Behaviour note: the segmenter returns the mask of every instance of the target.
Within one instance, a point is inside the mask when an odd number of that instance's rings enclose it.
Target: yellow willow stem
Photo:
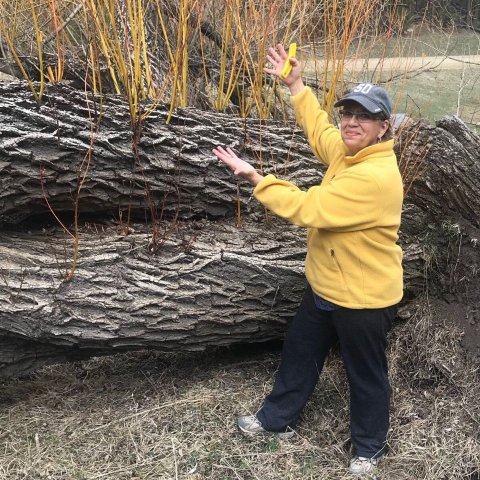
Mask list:
[[[92,77],[92,85],[93,91],[94,93],[98,93],[100,91],[98,86],[97,85],[97,76],[95,68],[95,65],[98,65],[98,62],[96,61],[94,53],[92,44],[90,44],[88,48],[91,66]]]
[[[127,17],[123,22],[125,49],[126,55],[117,52],[117,64],[123,64],[127,67],[122,79],[126,89],[127,97],[132,125],[136,124],[136,115],[138,103],[138,75],[137,71],[139,62],[138,61],[138,54],[135,35],[136,32],[135,27],[135,15],[132,9],[132,2],[129,0],[126,1]],[[133,56],[131,50],[130,45],[129,24],[130,26],[133,51]],[[125,56],[127,60],[125,63]]]
[[[177,34],[177,42],[175,56],[172,66],[174,74],[173,84],[170,107],[166,122],[169,123],[176,104],[177,93],[179,97],[179,102],[181,106],[186,106],[186,93],[188,65],[187,61],[186,50],[188,47],[186,43],[187,19],[185,13],[188,8],[188,0],[183,0],[180,6],[179,24]]]
[[[175,63],[168,35],[163,17],[160,7],[159,0],[156,1],[157,14],[165,41],[165,43],[170,61],[172,65]]]
[[[110,54],[110,50],[108,46],[108,40],[101,25],[100,20],[95,4],[95,0],[90,0],[88,5],[93,19],[95,24],[101,49],[105,57],[110,74],[110,76],[112,79],[116,93],[120,94],[120,89],[115,73],[112,63]],[[89,17],[86,11],[85,12],[86,20]]]
[[[338,23],[342,17],[341,12],[338,11],[338,2],[335,0],[325,0],[324,4],[325,12],[325,31],[327,39],[326,52],[326,58],[324,76],[324,87],[323,106],[327,112],[331,113],[333,109],[333,104],[336,98],[336,88],[339,78],[338,74],[342,74],[343,64],[341,61],[341,47],[337,42]]]
[[[258,78],[258,67],[257,62],[253,58],[247,46],[247,55],[244,62],[245,67],[245,71],[251,85],[256,85],[257,83],[256,79]],[[262,108],[261,101],[258,97],[258,95],[252,95],[247,103],[247,115],[251,110],[254,103],[259,113],[261,112]],[[263,65],[262,67],[262,75],[263,73]]]
[[[354,2],[347,0],[343,10],[344,14],[343,22],[344,26],[337,50],[339,53],[336,62],[336,66],[332,82],[333,87],[340,84],[343,94],[343,82],[341,81],[344,75],[344,66],[348,53],[348,49],[355,35],[362,33],[365,22],[372,14],[377,2],[373,1],[360,3]],[[334,93],[337,88],[332,88],[332,94],[328,99],[333,103],[335,100]]]
[[[3,33],[3,37],[7,43],[8,46],[13,57],[23,76],[26,80],[32,93],[34,97],[36,102],[39,103],[41,99],[38,94],[32,81],[25,69],[22,62],[19,57],[11,40],[9,36]]]
[[[224,22],[222,30],[222,40],[223,38],[222,46],[220,62],[220,71],[217,96],[216,109],[220,110],[224,108],[224,92],[226,71],[228,59],[228,42],[230,41],[231,29],[231,23],[230,16],[225,12]]]
[[[180,102],[181,106],[187,106],[187,95],[188,73],[188,46],[187,42],[188,34],[188,16],[189,0],[185,0],[182,2],[181,19],[181,24],[182,40],[181,44],[182,62],[182,87],[181,91]]]
[[[263,72],[263,70],[267,48],[271,45],[267,45],[268,37],[267,35],[263,35],[260,31],[256,43],[257,43],[259,55],[258,64],[260,68],[259,77],[256,88],[258,89],[262,99],[262,109],[261,118],[269,117],[271,113],[272,104],[275,98],[275,83],[272,81],[269,86],[268,79]],[[277,5],[274,1],[270,6],[267,13],[266,31],[272,31],[275,23],[271,21],[276,17]],[[282,97],[281,95],[279,99],[280,101],[282,110],[284,111],[284,105]]]
[[[229,79],[224,98],[223,107],[224,108],[226,107],[235,89],[238,88],[238,80],[242,71],[243,59],[239,66],[237,62],[240,50],[236,42],[232,41],[231,43],[233,47],[233,52],[231,60],[232,67],[229,75]],[[231,32],[231,26],[230,26],[228,35],[229,36],[225,38],[230,38]],[[225,61],[226,64],[227,57]]]
[[[101,45],[103,53],[106,58],[117,93],[121,93],[120,85],[118,82],[114,67],[115,66],[126,93],[131,118],[133,123],[135,121],[137,109],[137,102],[135,88],[130,80],[130,76],[129,71],[132,72],[130,61],[128,38],[128,28],[123,21],[123,25],[125,32],[126,44],[124,45],[127,51],[128,65],[125,61],[125,57],[122,44],[116,26],[116,19],[115,2],[105,3],[107,17],[103,9],[97,10],[93,2],[91,4],[97,29],[97,33],[101,39]],[[113,34],[113,38],[109,38],[107,34],[110,30]],[[111,28],[112,24],[114,28]]]
[[[64,72],[63,59],[64,53],[64,49],[61,43],[60,37],[59,26],[62,22],[57,13],[56,2],[55,0],[50,0],[50,4],[49,4],[52,16],[53,27],[56,39],[57,57],[57,64],[54,68],[54,82],[61,82]]]
[[[264,32],[269,30],[268,25],[265,24],[265,12],[266,6],[269,2],[263,2],[259,5],[256,3],[252,3],[249,10],[250,18],[243,21],[239,14],[240,10],[237,8],[236,26],[240,33],[237,36],[241,38],[243,57],[244,55],[244,71],[249,80],[249,84],[252,86],[250,95],[245,104],[243,115],[248,115],[254,104],[257,109],[260,118],[264,118],[268,113],[268,106],[265,105],[263,86],[264,86],[263,58],[254,58],[251,52],[250,45],[255,45],[255,49],[260,52],[266,52],[265,44],[266,38]],[[273,23],[272,13],[275,9],[275,5],[270,5],[268,19]],[[292,20],[289,20],[289,29]],[[263,43],[263,49],[259,48]],[[255,42],[255,35],[257,38]]]
[[[118,72],[121,81],[124,87],[127,98],[132,125],[136,124],[137,120],[138,104],[138,89],[135,80],[135,68],[132,64],[132,56],[130,52],[128,23],[118,15],[121,21],[121,25],[124,31],[125,44],[121,43],[117,28],[112,28],[113,39],[107,41],[107,45],[109,50],[108,54],[113,60]],[[103,26],[104,31],[108,31],[110,24],[116,26],[116,12],[115,8],[116,2],[106,5],[108,17],[108,22],[102,11]],[[131,6],[131,1],[126,5],[127,11],[127,18]],[[124,52],[126,49],[126,55]]]
[[[240,76],[241,72],[241,68],[236,66],[237,58],[239,53],[238,48],[234,47],[233,55],[232,60],[232,69],[229,78],[229,83],[225,94],[225,98],[226,102],[225,101],[224,108],[225,108],[231,97],[235,89],[238,85],[238,80]]]
[[[106,4],[107,14],[106,18],[104,11],[100,10],[102,17],[102,32],[108,33],[109,29],[112,33],[114,38],[110,38],[105,35],[107,41],[106,44],[108,48],[108,56],[115,66],[119,79],[123,84],[128,94],[129,88],[129,83],[128,64],[125,62],[124,47],[119,36],[118,31],[116,18],[117,14],[115,7],[116,3]]]
[[[298,1],[296,0],[291,3],[285,32],[283,36],[282,43],[287,47],[292,42],[297,39],[291,38],[292,25],[295,18],[299,13]],[[276,81],[268,96],[264,100],[263,95],[260,97],[261,115],[264,119],[270,117],[271,107],[275,97],[275,86],[279,84]],[[257,73],[260,84],[258,90],[259,94],[262,95],[263,77],[263,65],[260,65],[260,69]],[[286,121],[286,112],[285,103],[282,95],[280,95],[280,103],[284,118]],[[273,4],[269,13],[269,18],[274,18],[273,9],[277,6]],[[267,50],[266,46],[264,43],[262,52]],[[266,41],[265,35],[262,42]],[[260,44],[260,38],[258,44]]]
[[[139,99],[142,95],[142,78],[141,63],[140,59],[141,55],[141,46],[139,40],[137,6],[135,0],[127,0],[127,7],[130,30],[131,30],[131,36],[133,51],[133,69],[131,65],[131,76],[132,80],[131,83],[132,93],[135,100],[135,111],[138,104]],[[126,40],[128,43],[128,28],[126,28]]]
[[[237,14],[236,19],[236,27],[238,30],[237,36],[241,38],[241,45],[243,56],[243,72],[246,73],[250,84],[253,85],[253,78],[250,72],[250,65],[253,65],[255,63],[250,50],[249,46],[250,42],[246,39],[247,35],[242,27],[242,19],[240,16],[240,9],[236,9],[235,12]],[[251,109],[251,102],[252,104],[251,97],[245,104],[244,116],[248,115]],[[252,11],[254,15],[254,8]]]
[[[182,73],[182,85],[181,106],[183,107],[187,106],[187,98],[188,76],[188,48],[186,35],[186,31],[183,32],[183,37],[182,42],[183,40]]]
[[[154,112],[160,103],[160,98],[154,98],[154,100],[141,114],[139,118],[140,122],[146,119],[150,114]]]
[[[139,17],[140,30],[141,40],[141,47],[143,60],[146,79],[147,88],[147,92],[148,96],[152,97],[154,96],[153,83],[151,76],[151,72],[150,63],[148,55],[148,51],[146,39],[144,23],[144,13],[142,4],[141,0],[138,1]]]
[[[201,56],[202,66],[204,76],[205,84],[207,84],[209,78],[207,73],[206,58],[206,53],[204,48],[203,35],[200,35],[199,39]],[[208,88],[207,93],[210,101],[212,105],[214,104],[213,97],[213,96]],[[201,22],[200,18],[200,14],[198,17],[198,22],[200,23]]]
[[[170,105],[169,111],[167,117],[166,122],[168,125],[171,119],[171,116],[175,107],[175,100],[177,93],[178,71],[175,64],[171,66],[174,68],[174,74],[172,90]]]
[[[169,37],[167,31],[165,24],[160,6],[160,0],[155,0],[156,2],[155,4],[160,25],[165,42],[165,44],[170,62],[170,66],[169,73],[176,70],[175,67],[175,59],[173,55]],[[172,99],[171,103],[168,116],[166,122],[168,124],[170,120],[173,109]],[[176,81],[174,78],[173,83],[173,90],[175,90]],[[173,91],[170,98],[173,99],[175,95]],[[167,79],[164,83],[165,89],[167,84]]]
[[[43,52],[42,43],[43,37],[42,33],[39,28],[38,23],[38,18],[36,13],[35,6],[33,0],[30,0],[31,9],[35,32],[38,53],[40,76],[40,89],[38,93],[38,102],[42,98],[45,85],[44,69],[43,60]]]
[[[130,49],[128,42],[128,27],[124,20],[115,9],[116,2],[111,4],[112,5],[107,6],[108,20],[103,16],[104,26],[105,31],[109,30],[109,24],[116,26],[112,29],[113,37],[109,42],[109,48],[117,69],[120,78],[128,94],[130,90],[130,78],[129,71],[132,72]],[[118,31],[116,19],[117,15],[121,22],[121,26],[123,27],[126,44],[122,44]],[[125,54],[124,50],[128,50],[126,56]]]

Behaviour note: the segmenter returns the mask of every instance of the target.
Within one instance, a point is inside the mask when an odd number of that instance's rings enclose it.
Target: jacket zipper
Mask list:
[[[330,249],[330,254],[332,258],[340,273],[343,284],[346,289],[346,283],[342,268],[341,267],[336,257],[334,249]]]

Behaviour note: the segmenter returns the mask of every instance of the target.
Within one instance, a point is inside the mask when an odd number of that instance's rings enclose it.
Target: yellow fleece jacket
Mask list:
[[[397,243],[403,197],[403,186],[391,140],[368,146],[353,156],[349,156],[338,129],[328,122],[328,117],[310,88],[306,87],[291,99],[298,123],[302,126],[315,155],[329,167],[321,184],[303,191],[289,182],[278,179],[273,175],[268,175],[257,184],[253,194],[261,203],[278,215],[297,225],[307,228],[307,252],[305,270],[307,279],[314,292],[329,301],[341,306],[354,309],[387,307],[399,303],[403,294],[402,252]]]

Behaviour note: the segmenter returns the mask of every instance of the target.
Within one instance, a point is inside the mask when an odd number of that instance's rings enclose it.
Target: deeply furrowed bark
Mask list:
[[[44,104],[37,109],[23,86],[2,85],[0,108],[0,218],[7,230],[0,233],[0,376],[22,375],[43,364],[138,348],[197,350],[217,345],[280,339],[305,287],[303,272],[305,231],[278,219],[272,220],[251,196],[251,188],[243,184],[238,194],[230,173],[214,159],[210,149],[217,144],[233,144],[244,157],[304,187],[319,183],[322,173],[298,129],[188,109],[174,115],[169,125],[164,124],[167,111],[159,106],[144,124],[139,148],[140,162],[134,162],[126,104],[117,98],[103,99],[103,104],[87,101],[82,93],[64,87],[49,90]],[[399,239],[404,250],[406,299],[412,301],[428,287],[430,294],[468,303],[480,302],[480,263],[477,242],[480,236],[480,139],[452,116],[435,125],[413,124],[403,130],[397,143],[403,165],[410,165],[404,176],[408,189]],[[103,114],[93,142],[93,161],[80,195],[79,208],[89,223],[79,236],[79,263],[71,281],[64,280],[72,258],[72,239],[52,227],[44,194],[56,212],[71,217],[78,185],[79,165],[90,145],[89,112],[96,111]],[[128,236],[117,212],[143,212],[149,208],[145,184],[155,203],[160,242],[152,252],[150,226],[131,224]],[[237,202],[241,205],[240,227],[236,228]]]
[[[159,105],[143,125],[138,158],[134,156],[132,149],[133,134],[127,104],[117,97],[87,98],[83,92],[61,87],[50,90],[39,107],[23,84],[0,84],[0,123],[3,127],[0,131],[0,223],[16,223],[30,216],[48,212],[46,198],[56,213],[73,211],[79,180],[85,169],[84,159],[93,141],[93,154],[89,172],[79,197],[79,211],[118,216],[120,211],[128,210],[143,219],[150,206],[146,192],[150,193],[157,217],[179,215],[184,218],[212,216],[219,217],[234,215],[236,208],[236,190],[232,186],[232,177],[210,151],[217,145],[230,145],[242,155],[248,156],[261,168],[282,170],[296,168],[303,185],[318,177],[317,164],[299,131],[287,126],[269,127],[255,120],[242,120],[235,116],[189,109],[177,112],[167,126],[168,108]],[[245,205],[250,197],[250,190],[245,188],[239,200]]]
[[[264,234],[259,239],[257,225],[246,225],[239,229],[229,224],[202,222],[178,227],[177,233],[166,240],[155,255],[149,251],[149,233],[135,233],[122,237],[113,231],[81,234],[81,259],[73,279],[64,283],[65,259],[64,239],[58,235],[8,233],[0,235],[0,256],[2,260],[0,295],[0,343],[23,342],[23,348],[12,350],[0,349],[0,373],[5,374],[20,368],[27,371],[36,363],[70,357],[74,358],[125,349],[150,348],[200,350],[210,345],[226,345],[243,341],[262,341],[280,337],[305,284],[302,274],[303,245],[295,228],[286,225],[264,228]]]

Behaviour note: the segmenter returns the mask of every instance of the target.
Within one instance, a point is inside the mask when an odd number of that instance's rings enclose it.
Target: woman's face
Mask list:
[[[378,139],[382,137],[387,130],[389,125],[389,120],[377,120],[362,106],[355,102],[348,102],[343,106],[340,126],[341,136],[351,155],[354,155],[367,146],[377,143]]]

